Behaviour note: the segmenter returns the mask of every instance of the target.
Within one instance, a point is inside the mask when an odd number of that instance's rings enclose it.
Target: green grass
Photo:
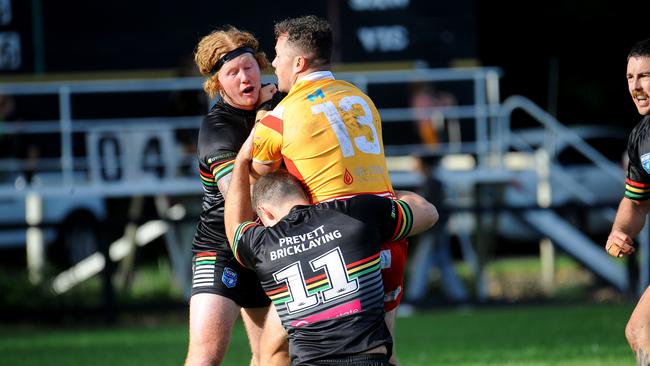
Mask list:
[[[409,318],[400,319],[398,323],[398,354],[403,363],[409,365],[606,365],[633,364],[632,354],[625,341],[623,330],[631,310],[629,306],[582,306],[522,307],[469,311],[464,313],[456,311],[435,313]]]
[[[633,356],[625,341],[623,330],[631,309],[631,305],[582,305],[572,306],[509,307],[490,309],[433,311],[398,320],[398,352],[402,364],[412,366],[423,365],[550,365],[585,366],[633,364]],[[0,365],[154,365],[178,365],[182,363],[187,346],[187,326],[182,324],[164,326],[142,327],[123,327],[108,329],[53,329],[4,327],[0,329]],[[242,325],[238,323],[224,365],[246,365],[249,358],[249,352]]]

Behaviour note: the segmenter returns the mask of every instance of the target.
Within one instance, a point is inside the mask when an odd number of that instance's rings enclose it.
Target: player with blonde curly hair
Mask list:
[[[261,86],[261,69],[267,68],[269,63],[264,53],[259,50],[259,41],[250,33],[228,26],[211,33],[200,40],[195,50],[195,62],[202,75],[206,76],[203,89],[211,97],[220,97],[204,119],[199,132],[197,153],[200,177],[204,190],[201,213],[193,243],[193,276],[190,306],[190,337],[186,365],[213,365],[221,363],[230,340],[233,323],[241,312],[252,350],[252,364],[257,364],[261,332],[271,300],[265,294],[255,273],[241,266],[234,258],[225,234],[223,210],[235,156],[255,125],[257,109],[271,109],[281,95],[273,96],[276,90],[275,85]]]

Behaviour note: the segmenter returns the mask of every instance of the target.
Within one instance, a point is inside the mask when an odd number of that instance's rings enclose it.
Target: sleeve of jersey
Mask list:
[[[391,241],[397,241],[402,239],[408,236],[411,231],[413,223],[412,211],[406,202],[399,200],[393,200],[393,206],[391,214],[391,219],[394,225],[394,229],[393,233],[391,237]]]
[[[212,161],[209,166],[213,176],[213,179],[215,183],[228,174],[232,171],[234,166],[234,162],[236,155],[234,154],[228,154],[230,155],[223,156],[222,160],[216,161]],[[206,178],[202,175],[203,180]]]
[[[274,163],[281,160],[282,156],[281,152],[283,131],[283,121],[277,117],[276,108],[273,112],[265,117],[256,125],[253,140],[253,161],[265,165]]]
[[[249,264],[251,261],[249,257],[252,255],[253,249],[260,237],[256,232],[255,228],[261,228],[260,224],[250,221],[245,221],[238,226],[235,232],[233,243],[231,243],[231,249],[237,261],[245,267],[250,268]]]
[[[206,171],[201,166],[200,173],[201,181],[206,186],[216,186],[218,181],[232,171],[236,155],[239,148],[233,127],[223,121],[221,116],[214,116],[210,115],[205,118],[199,134],[198,143],[198,155],[208,169]]]
[[[636,152],[633,148],[629,153],[630,160],[629,161],[625,189],[625,197],[632,200],[643,201],[650,199],[650,176],[644,169],[641,162],[640,162]]]

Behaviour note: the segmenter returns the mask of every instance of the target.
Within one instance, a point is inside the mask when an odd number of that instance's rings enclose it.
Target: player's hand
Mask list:
[[[263,85],[260,89],[260,90],[256,106],[257,108],[266,102],[272,99],[273,95],[277,92],[277,86],[272,83],[268,83],[270,84]]]
[[[631,237],[625,233],[619,230],[613,229],[608,238],[606,243],[605,248],[608,254],[615,257],[623,257],[624,255],[628,255],[634,252],[633,241]]]
[[[260,109],[256,112],[256,116],[255,119],[256,123],[258,122],[262,119],[268,114],[271,112],[268,110]]]

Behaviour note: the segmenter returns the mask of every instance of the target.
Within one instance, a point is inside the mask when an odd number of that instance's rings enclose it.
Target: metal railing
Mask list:
[[[73,97],[84,94],[101,94],[194,91],[201,92],[204,78],[117,80],[0,84],[0,94],[17,96],[28,95],[52,95],[58,99],[58,120],[34,121],[16,123],[4,122],[4,134],[29,134],[44,133],[57,134],[61,152],[57,169],[62,175],[58,186],[30,187],[52,193],[59,189],[66,191],[86,188],[75,176],[75,170],[98,163],[89,157],[74,158],[73,153],[73,133],[87,133],[101,126],[131,126],[164,125],[171,129],[198,129],[202,117],[165,117],[90,119],[75,119]],[[466,91],[474,100],[467,105],[449,107],[442,111],[447,115],[474,120],[475,141],[464,141],[463,150],[476,154],[481,162],[488,155],[496,121],[499,102],[499,79],[502,72],[497,68],[468,68],[464,69],[423,69],[396,71],[350,72],[337,72],[336,77],[353,83],[366,92],[374,85],[390,85],[428,82],[435,83],[462,82],[471,84],[471,90]],[[402,108],[379,109],[384,123],[413,121],[416,111],[406,105]],[[113,194],[143,194],[143,187],[134,182],[118,187],[114,183],[101,188]],[[149,185],[157,194],[162,190],[174,191],[173,184],[187,185],[187,177],[163,177],[161,184]],[[0,159],[0,171],[18,169],[23,162],[16,159]],[[418,147],[386,148],[387,154],[403,154]],[[15,187],[0,186],[0,195],[16,193]],[[39,163],[47,162],[50,168],[56,167],[55,160],[45,159]],[[274,78],[265,74],[263,82],[273,82]],[[195,184],[196,193],[200,191],[200,186]],[[97,184],[93,184],[93,192],[97,190]]]
[[[15,185],[0,185],[0,198],[11,197],[34,190],[45,196],[75,192],[104,197],[200,193],[201,187],[194,170],[193,175],[166,174],[159,177],[143,176],[136,180],[128,180],[116,183],[89,179],[80,181],[74,177],[79,170],[90,171],[92,166],[101,164],[96,153],[81,157],[74,157],[74,133],[81,133],[86,137],[119,130],[126,134],[159,129],[199,129],[201,117],[156,117],[138,118],[74,119],[73,96],[83,94],[103,94],[190,91],[201,91],[204,78],[184,78],[182,79],[128,80],[0,84],[0,94],[19,96],[24,95],[52,95],[58,98],[58,119],[49,121],[32,121],[20,123],[5,122],[2,129],[5,134],[28,134],[49,133],[58,135],[61,154],[57,159],[46,159],[40,163],[60,173],[61,178],[59,184],[21,189]],[[550,152],[559,139],[573,147],[599,168],[608,179],[622,180],[622,171],[552,116],[524,97],[514,96],[501,103],[499,85],[501,71],[497,68],[470,68],[466,69],[426,69],[372,72],[338,72],[336,77],[353,83],[373,97],[371,87],[378,85],[388,85],[418,83],[449,83],[458,82],[472,84],[466,94],[471,95],[471,102],[455,106],[415,109],[408,105],[397,108],[379,108],[383,123],[412,123],[420,112],[440,115],[447,119],[458,119],[473,124],[474,139],[463,139],[456,144],[442,143],[433,150],[431,146],[416,144],[385,146],[386,155],[442,155],[451,151],[471,154],[476,157],[478,176],[500,174],[506,169],[503,164],[504,157],[510,148],[531,152],[533,148],[517,140],[511,133],[511,119],[514,111],[521,110],[533,117],[549,134],[544,147]],[[0,172],[20,169],[23,162],[16,159],[0,159]],[[570,191],[585,204],[595,203],[595,198],[587,196],[582,188]],[[177,160],[175,147],[161,151],[162,158]],[[273,82],[273,77],[265,75],[262,81]],[[563,174],[561,169],[555,169],[554,174]],[[559,168],[556,161],[551,160],[551,164]],[[124,164],[134,163],[127,160]]]

